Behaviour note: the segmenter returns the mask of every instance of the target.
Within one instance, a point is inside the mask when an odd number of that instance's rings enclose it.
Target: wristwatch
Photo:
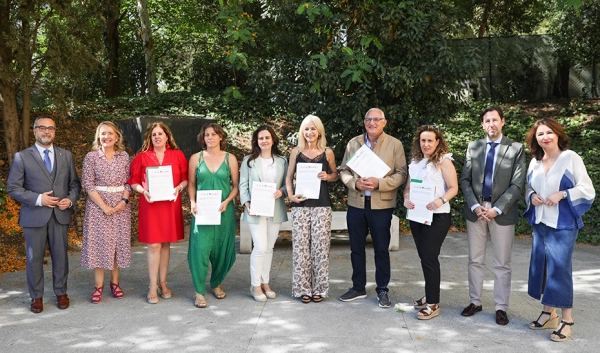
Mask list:
[[[568,198],[568,194],[567,191],[562,191],[563,197],[563,199],[567,199]]]
[[[126,198],[122,198],[121,201],[122,201],[127,205],[129,202],[130,201]]]
[[[442,200],[443,204],[449,203],[448,202],[447,198],[446,200],[443,196],[439,198]]]

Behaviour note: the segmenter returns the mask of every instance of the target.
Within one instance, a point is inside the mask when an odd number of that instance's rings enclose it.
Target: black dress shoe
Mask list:
[[[499,325],[507,325],[509,322],[506,311],[501,310],[497,310],[496,313],[496,323]]]
[[[69,307],[69,299],[66,293],[62,295],[58,295],[57,298],[57,308],[63,310]]]
[[[36,313],[41,313],[43,310],[43,303],[42,298],[35,298],[37,299],[32,299],[31,302],[30,308],[31,312]]]
[[[480,305],[478,306],[472,303],[471,303],[462,311],[461,315],[467,317],[473,316],[475,313],[483,311],[482,310],[482,306]]]

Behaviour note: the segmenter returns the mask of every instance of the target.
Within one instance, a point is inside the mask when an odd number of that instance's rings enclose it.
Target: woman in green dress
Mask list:
[[[239,167],[235,156],[225,151],[227,134],[218,124],[214,123],[204,124],[198,136],[198,141],[201,147],[202,151],[191,156],[189,164],[188,190],[191,206],[191,211],[194,216],[192,220],[188,256],[188,261],[196,293],[194,300],[195,306],[199,308],[208,307],[205,297],[207,276],[210,263],[212,269],[210,283],[213,293],[217,299],[223,299],[227,296],[220,285],[235,262],[235,241],[236,227],[233,200],[238,193]],[[221,190],[221,201],[219,209],[221,216],[220,225],[196,225],[196,217],[198,213],[198,208],[196,202],[196,193],[201,190]]]

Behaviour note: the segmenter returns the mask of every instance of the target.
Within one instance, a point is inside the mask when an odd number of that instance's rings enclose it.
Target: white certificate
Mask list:
[[[432,183],[423,182],[423,180],[411,179],[410,186],[410,200],[415,206],[413,210],[408,210],[406,218],[413,221],[427,225],[431,225],[432,222],[433,212],[426,208],[427,204],[434,200],[435,196],[435,185]]]
[[[274,212],[275,200],[274,195],[276,191],[276,184],[272,183],[253,181],[252,185],[251,194],[251,205],[250,210],[253,215],[261,216],[274,217]]]
[[[170,166],[166,166],[146,167],[146,174],[148,182],[148,192],[150,193],[151,201],[170,201],[175,200],[177,196],[174,189],[173,180],[172,167]]]
[[[366,178],[372,177],[379,178],[383,178],[391,169],[388,165],[379,158],[367,145],[363,145],[355,154],[346,161],[347,166],[349,167],[361,177]]]
[[[221,213],[219,209],[222,202],[222,194],[221,190],[198,190],[196,196],[196,201],[197,213],[195,216],[195,225],[221,225]]]
[[[320,163],[298,163],[296,170],[296,185],[295,194],[302,194],[304,198],[311,199],[319,199],[321,181],[318,177],[318,173],[322,171],[323,165]]]

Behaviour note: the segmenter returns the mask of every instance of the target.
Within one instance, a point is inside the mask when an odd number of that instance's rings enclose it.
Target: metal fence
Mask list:
[[[552,36],[548,35],[530,35],[528,36],[500,37],[492,37],[469,39],[467,45],[476,50],[482,60],[481,68],[471,80],[466,83],[465,91],[469,97],[475,100],[485,98],[505,101],[518,100],[542,100],[565,97],[574,98],[598,97],[598,83],[600,79],[600,62],[595,67],[578,65],[568,68],[568,78],[565,68],[559,68]],[[561,78],[561,74],[566,77]]]

